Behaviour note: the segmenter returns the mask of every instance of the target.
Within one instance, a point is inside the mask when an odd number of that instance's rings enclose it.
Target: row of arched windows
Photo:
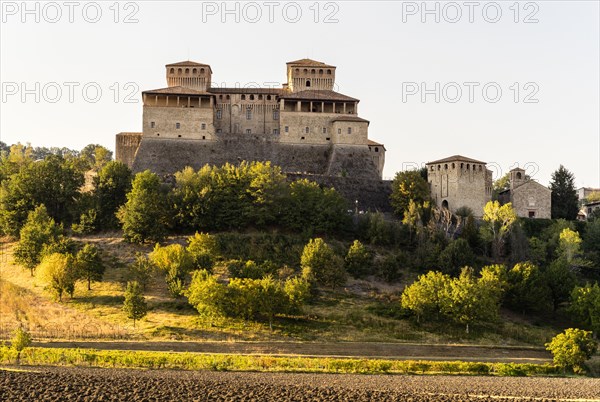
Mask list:
[[[178,68],[177,71],[177,75],[182,75],[184,72],[184,70],[182,68]],[[194,75],[198,73],[198,69],[197,68],[193,68],[191,71],[193,75]],[[190,70],[189,68],[185,68],[185,72],[186,76],[190,74]],[[170,70],[170,74],[175,74],[175,68],[171,68]],[[205,73],[205,69],[204,68],[200,68],[200,74],[204,74]]]
[[[252,94],[248,96],[249,100],[254,100],[258,99],[259,100],[263,100],[263,95],[259,95],[255,96],[256,95]],[[267,101],[271,101],[272,100],[272,96],[271,95],[267,95],[266,98]],[[241,100],[247,100],[247,96],[244,94],[241,95]],[[223,95],[219,95],[219,100],[224,100]],[[230,95],[226,95],[225,98],[226,100],[230,100]]]
[[[324,70],[323,69],[319,69],[318,72],[319,75],[323,75],[324,74]],[[326,71],[327,75],[331,75],[332,74],[332,70],[331,69],[327,69]],[[311,69],[310,72],[312,74],[316,74],[316,69]],[[308,74],[309,69],[303,69],[303,73],[306,74]],[[295,71],[298,75],[300,73],[300,69],[296,68]]]
[[[477,167],[480,172],[483,170],[482,165],[478,165],[472,164],[472,165],[468,163],[466,165],[466,170],[471,170],[471,166],[473,171],[475,171]],[[444,164],[444,170],[448,170],[449,169],[449,165],[448,164]],[[456,167],[455,163],[451,163],[451,169],[455,169]],[[463,169],[465,168],[465,164],[464,163],[460,163],[460,168]],[[437,170],[441,170],[442,166],[442,165],[438,164],[437,166]],[[434,166],[431,166],[430,170],[433,171],[435,170]]]

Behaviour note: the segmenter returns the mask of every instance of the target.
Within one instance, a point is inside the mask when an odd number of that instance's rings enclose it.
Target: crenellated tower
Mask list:
[[[336,67],[324,63],[309,59],[302,59],[287,63],[287,89],[293,92],[297,92],[307,90],[334,90],[335,76]]]
[[[185,61],[166,65],[166,71],[167,83],[169,87],[174,87],[179,86],[192,89],[199,91],[207,91],[211,86],[211,81],[212,71],[210,65],[189,61]]]

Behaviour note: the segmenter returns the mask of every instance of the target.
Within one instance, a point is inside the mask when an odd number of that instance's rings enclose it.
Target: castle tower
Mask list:
[[[287,88],[292,92],[297,92],[307,90],[333,90],[335,81],[335,75],[336,67],[324,63],[309,59],[302,59],[287,63],[287,80],[288,78]]]
[[[200,91],[207,91],[211,86],[211,81],[212,71],[210,65],[187,61],[166,65],[166,74],[168,86],[171,87],[179,86]]]
[[[512,190],[517,187],[521,185],[526,181],[525,170],[524,170],[520,168],[515,168],[510,171],[510,189]]]

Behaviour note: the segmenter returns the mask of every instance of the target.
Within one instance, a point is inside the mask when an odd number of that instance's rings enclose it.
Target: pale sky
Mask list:
[[[1,1],[0,52],[1,109],[0,114],[0,139],[6,143],[29,142],[35,146],[63,146],[78,149],[95,142],[114,150],[114,134],[124,131],[141,131],[141,91],[166,87],[164,64],[190,59],[212,65],[214,84],[232,86],[268,85],[285,82],[285,62],[308,57],[337,66],[337,91],[361,100],[358,114],[370,121],[370,138],[385,144],[387,150],[384,176],[390,177],[400,170],[457,153],[488,162],[494,171],[505,172],[518,164],[544,185],[561,163],[576,175],[576,186],[600,187],[600,95],[599,22],[599,1],[473,2],[426,2],[415,2],[367,1],[301,2],[236,2],[162,1],[104,2],[27,2],[25,11],[21,1]]]

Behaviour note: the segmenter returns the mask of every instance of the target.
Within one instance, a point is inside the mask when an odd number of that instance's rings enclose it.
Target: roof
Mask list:
[[[207,67],[210,71],[212,74],[212,70],[210,66],[210,65],[191,61],[187,60],[189,61],[183,61],[170,64],[168,64],[164,67],[174,67],[181,66],[200,67]]]
[[[308,100],[326,100],[339,101],[358,102],[359,100],[337,92],[329,90],[306,90],[302,91],[289,93],[284,93],[280,96],[285,99]]]
[[[163,94],[184,95],[207,95],[211,96],[213,94],[203,91],[201,91],[181,86],[175,86],[171,87],[144,91],[143,90],[142,94]]]
[[[427,163],[427,165],[432,164],[450,162],[454,162],[456,161],[483,164],[486,164],[486,162],[481,161],[459,155],[455,155],[449,157],[433,161]]]
[[[115,135],[119,136],[140,136],[144,133],[140,132],[121,132]]]
[[[359,117],[355,115],[348,115],[350,114],[344,115],[343,114],[338,117],[337,117],[332,120],[333,122],[338,121],[345,121],[360,122],[364,122],[369,123],[369,121],[365,119]]]
[[[335,66],[329,65],[325,63],[317,61],[308,58],[305,58],[301,59],[285,63],[288,65],[297,66],[295,65],[302,66],[312,66],[325,67],[336,68]]]
[[[585,207],[596,206],[600,205],[600,201],[595,201],[593,202],[588,203],[582,205]]]
[[[384,144],[379,143],[375,141],[368,139],[367,145],[370,146],[378,146],[382,147],[385,151],[385,147]]]
[[[271,94],[278,95],[282,94],[286,91],[280,88],[211,88],[207,90],[212,93],[235,93],[240,94],[238,93],[245,94]]]

